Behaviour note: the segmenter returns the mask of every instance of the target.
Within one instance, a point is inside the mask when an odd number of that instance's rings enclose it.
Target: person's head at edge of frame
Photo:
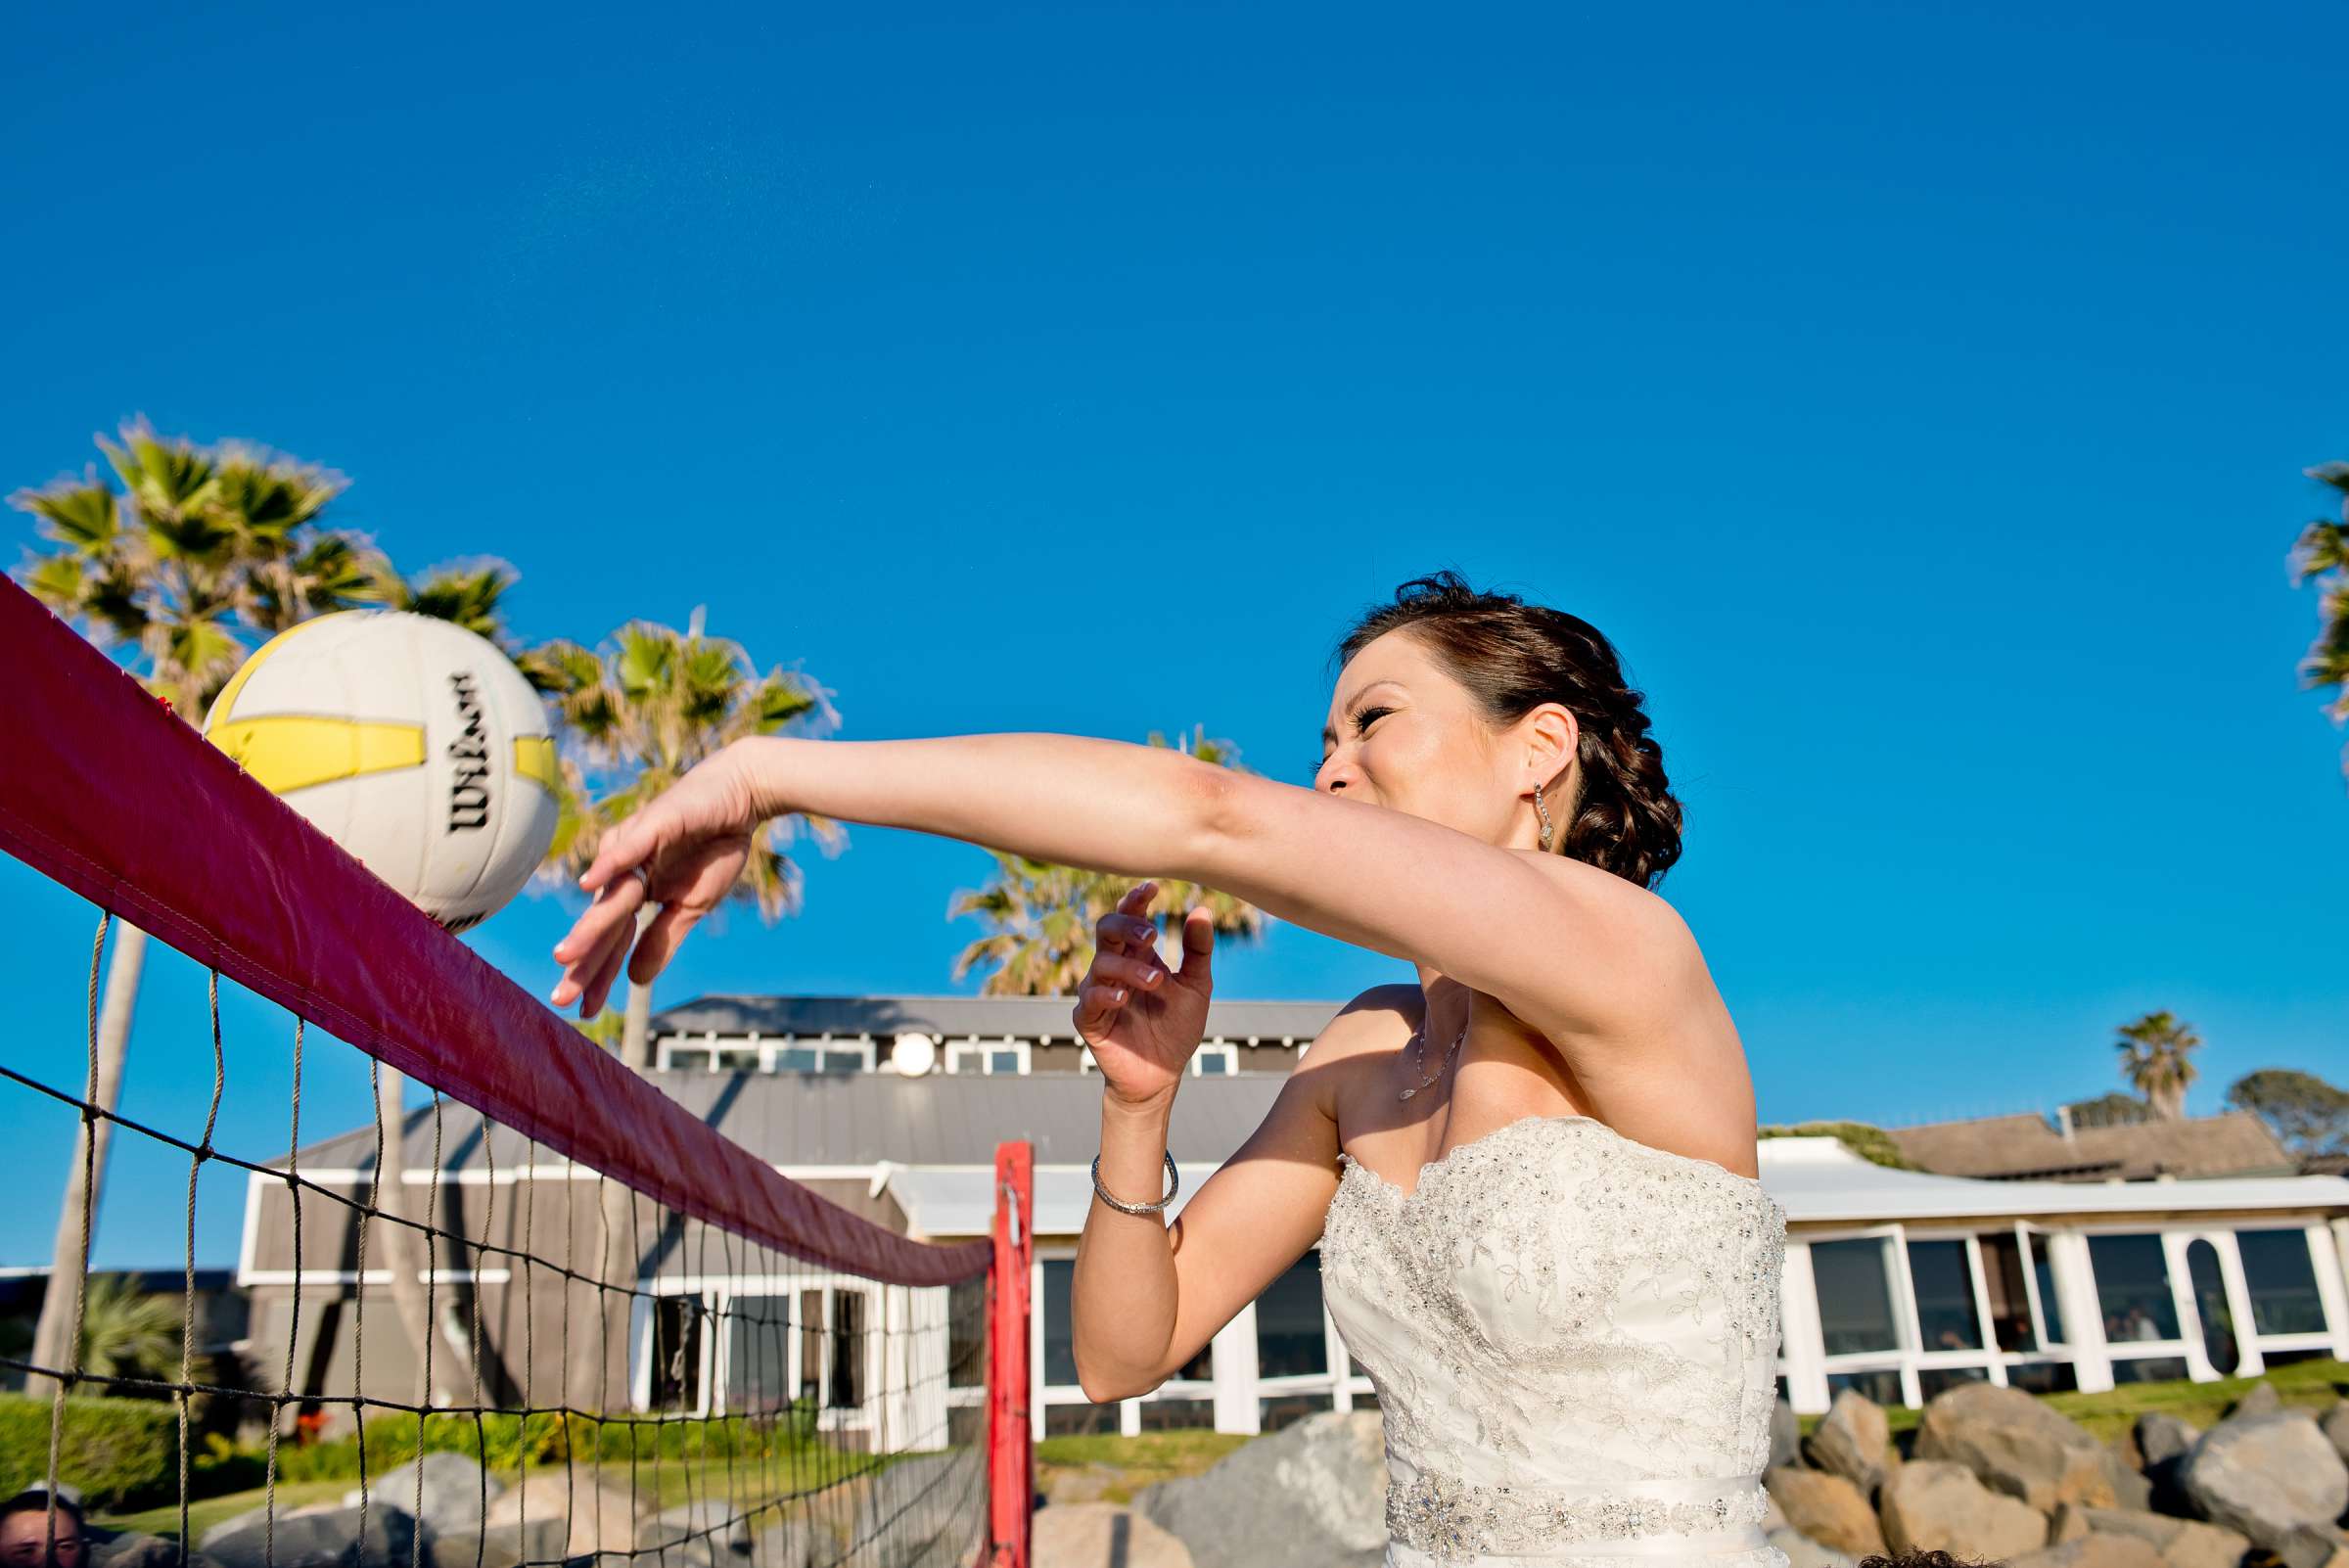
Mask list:
[[[46,1485],[34,1484],[0,1502],[0,1568],[82,1568],[86,1555],[83,1513],[77,1491],[62,1483],[55,1492],[52,1527],[52,1496]]]
[[[1671,791],[1642,692],[1631,685],[1612,642],[1585,620],[1506,593],[1475,590],[1457,572],[1441,571],[1403,583],[1390,603],[1375,605],[1359,617],[1335,651],[1341,663],[1323,736],[1324,755],[1312,782],[1316,790],[1404,810],[1506,848],[1539,850],[1585,861],[1651,890],[1681,854],[1682,807]],[[1546,770],[1538,807],[1519,791],[1529,750]]]

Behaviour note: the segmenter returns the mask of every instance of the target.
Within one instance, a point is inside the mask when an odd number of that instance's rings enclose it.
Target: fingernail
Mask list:
[[[1117,988],[1113,990],[1112,994],[1115,1000],[1122,1002],[1127,998],[1127,992],[1125,988]]]

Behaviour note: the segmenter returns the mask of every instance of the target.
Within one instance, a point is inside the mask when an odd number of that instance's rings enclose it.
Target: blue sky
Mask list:
[[[2206,1037],[2193,1109],[2261,1065],[2344,1075],[2337,893],[2349,864],[2339,733],[2294,674],[2317,614],[2284,566],[2296,530],[2327,504],[2300,469],[2349,452],[2349,394],[2341,376],[2340,11],[2319,4],[2207,8],[1703,4],[1671,8],[714,8],[662,13],[232,7],[23,14],[0,79],[0,279],[12,374],[0,382],[0,487],[39,483],[95,457],[90,436],[139,412],[172,434],[257,438],[352,477],[337,512],[413,567],[487,551],[518,565],[517,630],[594,639],[633,615],[708,624],[833,687],[848,739],[1036,728],[1129,738],[1203,721],[1261,770],[1302,781],[1316,756],[1332,641],[1354,611],[1439,564],[1575,611],[1611,634],[1645,690],[1689,821],[1686,858],[1663,887],[1698,932],[1750,1050],[1764,1116],[1911,1120],[2035,1107],[2114,1087],[2114,1026],[2168,1006]],[[697,935],[659,992],[952,991],[947,899],[988,867],[967,846],[865,828],[839,859],[808,864],[804,917]],[[5,862],[15,1066],[76,1080],[88,910]],[[190,1130],[209,1082],[200,974],[159,955],[145,996],[125,1108]],[[283,1146],[290,1026],[248,998],[231,1001],[221,1143],[248,1153]],[[1286,928],[1220,961],[1224,994],[1330,998],[1402,974],[1396,963]],[[187,1167],[125,1139],[97,1251],[110,1264],[177,1260]],[[0,1086],[23,1202],[0,1214],[0,1264],[45,1260],[69,1122]],[[540,993],[567,906],[535,896],[469,939]],[[361,1116],[363,1069],[331,1043],[312,1052],[304,1127],[323,1135]],[[232,1257],[240,1182],[206,1174],[198,1256]]]

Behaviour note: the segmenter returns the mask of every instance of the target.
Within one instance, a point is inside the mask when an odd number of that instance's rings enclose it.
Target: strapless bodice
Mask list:
[[[1388,1562],[1399,1568],[1569,1563],[1584,1568],[1688,1562],[1712,1568],[1782,1568],[1786,1560],[1760,1533],[1779,1326],[1778,1289],[1786,1217],[1759,1183],[1715,1164],[1640,1145],[1589,1117],[1528,1117],[1445,1153],[1405,1191],[1345,1154],[1321,1244],[1323,1285],[1335,1323],[1379,1392],[1388,1466]]]

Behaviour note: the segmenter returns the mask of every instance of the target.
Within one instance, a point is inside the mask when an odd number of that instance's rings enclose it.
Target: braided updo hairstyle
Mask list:
[[[1559,702],[1577,716],[1582,784],[1579,798],[1566,806],[1552,849],[1652,890],[1681,853],[1682,807],[1670,791],[1660,746],[1651,736],[1642,692],[1628,685],[1615,648],[1595,627],[1571,614],[1526,603],[1517,595],[1474,590],[1456,572],[1443,571],[1402,583],[1391,604],[1373,605],[1346,634],[1336,656],[1344,663],[1386,632],[1405,627],[1479,703],[1495,725],[1511,724],[1543,702]]]

